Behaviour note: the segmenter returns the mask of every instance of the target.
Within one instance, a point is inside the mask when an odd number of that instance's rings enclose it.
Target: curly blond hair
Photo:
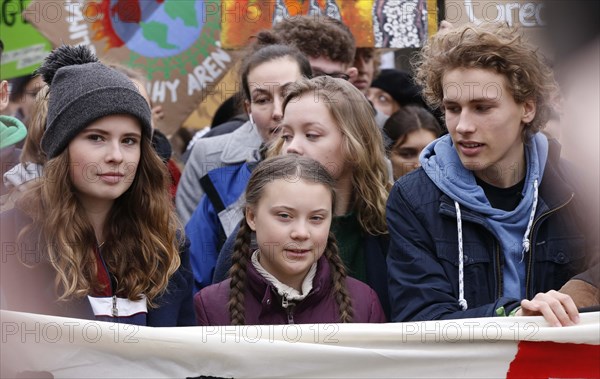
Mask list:
[[[432,108],[441,107],[443,96],[443,77],[448,71],[458,68],[476,68],[492,70],[504,76],[509,90],[515,102],[520,104],[528,100],[534,100],[536,107],[536,114],[533,120],[524,127],[523,136],[524,142],[544,127],[552,111],[551,100],[557,92],[557,85],[552,71],[536,48],[527,42],[519,29],[498,23],[486,23],[478,26],[467,24],[433,36],[414,61],[416,82],[423,87],[423,96]]]

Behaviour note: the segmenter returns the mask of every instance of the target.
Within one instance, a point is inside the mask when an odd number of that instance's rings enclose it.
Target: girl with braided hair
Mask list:
[[[279,127],[280,131],[279,138],[272,143],[267,155],[297,155],[312,158],[319,162],[335,180],[336,202],[331,229],[336,238],[341,259],[347,267],[349,275],[369,285],[377,294],[385,312],[389,314],[386,254],[389,247],[389,241],[385,219],[385,206],[391,184],[389,174],[386,166],[382,135],[373,118],[370,105],[363,94],[356,87],[344,80],[324,76],[311,79],[302,78],[288,86],[282,106],[283,117]],[[233,251],[233,239],[228,239],[221,250],[215,270],[214,283],[224,280],[231,263],[230,257]]]
[[[347,276],[335,239],[330,229],[336,202],[335,181],[325,168],[313,159],[296,155],[284,155],[268,159],[260,163],[253,172],[245,192],[246,205],[244,218],[236,238],[229,279],[205,288],[195,295],[194,302],[198,325],[206,326],[223,325],[249,325],[294,323],[385,322],[385,316],[377,295],[372,289],[362,282]],[[253,251],[250,246],[253,231],[256,236],[257,249]]]

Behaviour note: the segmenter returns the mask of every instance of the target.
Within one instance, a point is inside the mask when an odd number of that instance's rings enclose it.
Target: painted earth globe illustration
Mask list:
[[[197,39],[201,34],[203,22],[204,1],[194,0],[179,1],[175,0],[111,0],[110,7],[110,14],[113,30],[129,49],[143,56],[155,58],[161,58],[176,55],[188,49]]]

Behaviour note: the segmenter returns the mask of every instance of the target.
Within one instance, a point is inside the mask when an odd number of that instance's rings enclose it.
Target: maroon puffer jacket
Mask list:
[[[313,282],[313,289],[305,299],[286,309],[282,307],[282,298],[271,283],[259,274],[253,266],[249,264],[247,274],[247,284],[245,298],[246,325],[272,325],[293,323],[297,324],[320,323],[339,323],[339,309],[333,294],[333,283],[329,263],[323,255],[318,262],[317,269]],[[229,299],[230,279],[204,288],[194,296],[194,304],[198,326],[218,326],[231,324],[229,311],[227,305]],[[353,278],[347,278],[346,283],[352,300],[353,314],[353,323],[378,323],[387,322],[377,295],[369,286]]]

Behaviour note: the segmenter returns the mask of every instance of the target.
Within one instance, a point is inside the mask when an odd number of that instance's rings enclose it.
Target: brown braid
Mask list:
[[[326,257],[331,265],[331,270],[333,278],[334,292],[335,298],[340,310],[340,321],[343,323],[348,323],[352,322],[353,314],[352,302],[346,284],[347,273],[344,264],[340,258],[338,248],[334,234],[330,231],[327,245],[324,253]]]
[[[246,213],[250,209],[256,209],[262,197],[266,186],[276,180],[295,180],[300,179],[310,183],[318,183],[326,187],[331,192],[331,209],[335,209],[335,201],[334,180],[324,167],[314,160],[306,157],[291,154],[266,159],[256,166],[248,182],[245,193],[246,205]],[[245,216],[235,240],[232,258],[232,265],[229,271],[230,283],[230,292],[228,305],[232,325],[245,325],[244,295],[247,278],[247,267],[251,254],[250,247],[251,229]],[[336,295],[339,299],[338,303],[343,311],[341,319],[345,322],[350,321],[352,315],[349,297],[344,282],[346,274],[338,254],[334,238],[330,237],[326,251],[330,260],[337,266],[334,271],[334,283],[340,283],[336,287]]]
[[[250,248],[251,230],[244,217],[242,222],[234,244],[234,251],[232,255],[232,265],[229,271],[229,277],[231,278],[230,287],[230,294],[228,304],[232,325],[245,325],[245,309],[244,305],[246,281],[246,273],[248,261],[250,254]]]

